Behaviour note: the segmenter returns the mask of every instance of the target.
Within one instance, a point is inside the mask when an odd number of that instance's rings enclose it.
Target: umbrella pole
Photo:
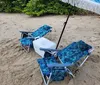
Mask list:
[[[59,45],[63,34],[67,24],[70,16],[70,14],[69,12],[66,20],[64,23],[64,26],[59,38],[56,48],[57,49]]]

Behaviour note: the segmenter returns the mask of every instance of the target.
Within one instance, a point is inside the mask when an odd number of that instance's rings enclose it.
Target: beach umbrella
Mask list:
[[[94,12],[98,14],[100,14],[100,0],[62,0],[62,2],[71,4],[72,6],[76,6],[76,7],[84,9],[90,11]]]
[[[93,12],[97,14],[100,14],[100,0],[60,0],[63,2],[71,5],[75,7],[76,7],[87,10]],[[67,24],[70,14],[71,13],[69,13],[67,18],[64,24],[64,26],[59,39],[57,44],[56,49],[57,49],[61,40],[62,36]]]

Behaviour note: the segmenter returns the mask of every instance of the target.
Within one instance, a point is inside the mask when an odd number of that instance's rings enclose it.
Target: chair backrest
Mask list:
[[[47,25],[44,25],[38,29],[31,34],[33,37],[42,37],[48,33],[49,32],[50,32],[52,27],[51,27]]]
[[[73,43],[69,45],[65,48],[59,51],[57,55],[58,55],[59,58],[63,59],[63,62],[67,63],[66,62],[74,63],[79,60],[83,57],[87,55],[89,55],[89,54],[88,50],[93,48],[92,47],[92,46],[89,45],[84,42],[84,41],[81,40],[77,42],[73,42]]]

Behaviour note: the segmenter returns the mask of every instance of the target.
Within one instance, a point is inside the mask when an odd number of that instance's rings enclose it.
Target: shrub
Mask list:
[[[64,3],[59,0],[51,0],[53,1],[49,0],[30,0],[26,7],[25,8],[23,12],[29,15],[36,16],[38,16],[46,14],[60,14],[60,15],[64,14],[68,14],[68,10],[72,8],[73,7],[69,5]],[[72,14],[76,12],[72,10],[71,13]],[[76,7],[73,9],[77,11],[77,8]]]
[[[29,15],[34,16],[39,16],[47,14],[58,14],[62,15],[64,14],[68,14],[68,10],[72,10],[70,12],[70,14],[74,14],[83,13],[81,14],[85,13],[86,14],[86,12],[84,12],[85,11],[79,9],[75,7],[74,8],[71,6],[67,4],[62,2],[59,0],[0,0],[0,11],[3,12],[23,12]]]
[[[22,12],[22,11],[28,2],[30,0],[1,0],[0,3],[0,11],[5,12]]]
[[[29,0],[16,0],[12,2],[13,6],[13,12],[22,12],[24,8],[25,6],[26,8],[26,5],[28,1]]]
[[[12,8],[12,1],[14,0],[1,0],[0,3],[0,11],[5,12],[11,12],[12,10],[11,6]]]

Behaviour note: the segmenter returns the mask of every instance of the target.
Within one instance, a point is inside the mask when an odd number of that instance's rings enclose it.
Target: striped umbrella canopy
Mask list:
[[[84,9],[89,11],[94,12],[98,14],[100,14],[100,0],[60,0],[63,2],[71,4],[72,6],[76,6],[76,7]]]

